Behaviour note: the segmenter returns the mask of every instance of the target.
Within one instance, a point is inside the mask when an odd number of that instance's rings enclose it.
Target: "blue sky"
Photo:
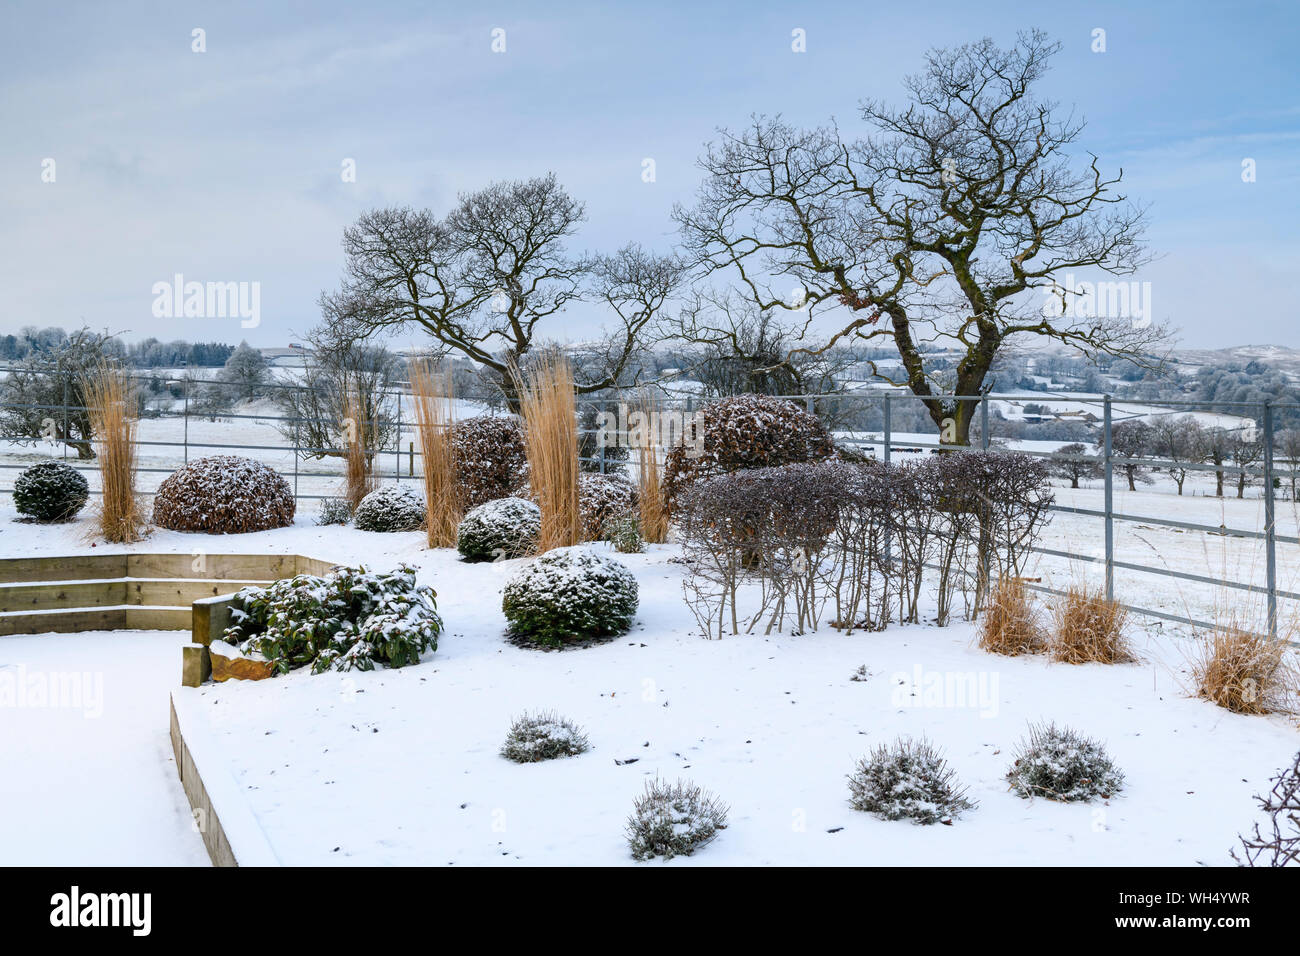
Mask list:
[[[951,3],[899,4],[847,3],[383,3],[7,3],[0,14],[0,261],[2,329],[84,323],[137,336],[284,344],[316,321],[315,298],[341,275],[341,230],[368,206],[406,203],[445,211],[459,191],[553,170],[589,212],[577,246],[609,251],[631,239],[665,250],[673,244],[672,204],[689,200],[699,182],[698,154],[719,126],[742,126],[751,112],[782,113],[794,124],[815,125],[834,117],[850,135],[861,131],[855,106],[866,95],[901,101],[901,77],[920,68],[925,49],[991,37],[1006,46],[1019,28],[1041,27],[1064,44],[1042,91],[1089,120],[1080,144],[1100,156],[1104,170],[1123,166],[1128,194],[1151,206],[1149,238],[1160,259],[1135,278],[1151,282],[1155,317],[1178,326],[1184,345],[1296,344],[1300,190],[1300,3]],[[178,273],[190,280],[260,282],[261,325],[243,330],[235,319],[155,318],[151,286]],[[600,321],[597,310],[579,307],[548,330],[556,338],[580,338]],[[1257,162],[1257,181],[1243,184],[1240,165],[1247,156]],[[791,30],[806,30],[807,53],[791,53]],[[491,52],[493,28],[506,30],[506,53]],[[1106,30],[1106,53],[1091,52],[1092,30]],[[206,30],[206,53],[190,51],[194,28]],[[357,182],[341,181],[341,162],[355,159]],[[640,178],[644,158],[656,160],[656,182]],[[55,159],[55,182],[42,182],[42,161]]]

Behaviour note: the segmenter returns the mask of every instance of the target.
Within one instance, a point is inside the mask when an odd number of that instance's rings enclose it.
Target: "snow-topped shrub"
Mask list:
[[[1111,760],[1100,743],[1080,735],[1071,729],[1049,725],[1030,726],[1026,739],[1018,746],[1015,758],[1006,778],[1017,795],[1027,798],[1038,796],[1065,802],[1087,801],[1097,797],[1107,798],[1122,789],[1124,776]]]
[[[581,513],[584,540],[602,540],[608,521],[635,510],[638,502],[637,488],[631,481],[620,475],[592,473],[581,473],[579,477],[579,508]]]
[[[411,485],[387,484],[367,494],[358,505],[353,515],[354,526],[359,530],[378,532],[397,532],[418,530],[425,520],[426,506],[422,495]]]
[[[763,395],[748,394],[706,403],[700,410],[699,426],[703,432],[703,451],[696,454],[696,442],[675,445],[667,456],[664,469],[664,494],[671,504],[681,490],[700,478],[738,470],[823,460],[832,456],[834,448],[830,434],[819,418],[792,402]]]
[[[688,856],[712,840],[727,824],[727,809],[715,796],[688,782],[680,780],[671,785],[657,779],[647,782],[645,793],[637,799],[626,826],[626,833],[633,858],[639,861],[660,857]]]
[[[457,535],[457,549],[468,561],[485,561],[518,558],[534,553],[540,526],[540,509],[531,501],[515,497],[508,497],[487,502],[472,509],[461,521]]]
[[[295,500],[289,483],[273,469],[259,462],[239,456],[217,455],[194,460],[170,475],[159,485],[153,504],[153,520],[158,526],[172,530],[223,534],[252,532],[292,525],[295,512]]]
[[[524,714],[513,722],[500,752],[503,757],[519,763],[535,762],[580,754],[590,749],[587,735],[576,725],[551,711],[535,714]]]
[[[586,541],[603,541],[605,527],[608,521],[635,509],[639,501],[637,487],[627,478],[621,475],[581,472],[578,477],[578,489],[582,539]],[[525,484],[519,493],[531,499],[535,498],[530,484]]]
[[[87,502],[89,493],[87,480],[78,470],[60,462],[47,461],[36,464],[23,471],[15,481],[13,493],[14,504],[18,512],[40,521],[63,521],[73,518]]]
[[[320,500],[316,521],[317,526],[345,525],[352,519],[352,509],[349,502],[345,498],[330,497]]]
[[[265,586],[239,590],[232,612],[234,623],[223,632],[223,638],[246,654],[259,654],[274,663],[279,673],[310,665],[313,674],[327,671],[372,670],[377,663],[395,668],[418,662],[423,650],[436,650],[442,623],[436,611],[435,592],[427,586],[416,586],[414,568],[402,564],[395,571],[373,574],[361,568],[334,567],[326,576],[300,575]]]
[[[554,646],[570,641],[578,641],[621,634],[630,628],[638,603],[638,585],[630,570],[619,562],[581,549],[559,549],[543,555],[519,571],[505,585],[502,606],[513,636],[525,642]]]
[[[873,813],[887,820],[910,819],[919,824],[950,823],[955,816],[975,805],[965,798],[965,789],[956,783],[955,774],[937,749],[924,739],[899,738],[891,745],[882,744],[861,760],[849,778],[850,804],[855,809]]]
[[[606,521],[604,538],[620,553],[640,553],[644,551],[644,543],[640,527],[640,519],[635,512],[630,511]]]
[[[522,485],[526,474],[527,459],[522,426],[518,418],[511,416],[476,416],[456,422],[452,428],[452,444],[456,460],[457,476],[462,508],[467,511],[484,503],[511,495]]]

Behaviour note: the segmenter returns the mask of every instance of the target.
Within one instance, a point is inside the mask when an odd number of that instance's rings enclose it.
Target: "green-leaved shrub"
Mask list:
[[[256,653],[273,662],[279,674],[308,665],[314,674],[326,671],[371,670],[377,665],[399,667],[418,662],[423,650],[435,651],[443,625],[436,611],[435,591],[415,583],[415,569],[401,564],[394,572],[368,573],[362,568],[334,568],[326,576],[300,575],[267,586],[242,588],[232,611],[235,623],[226,629],[222,638],[245,654]]]

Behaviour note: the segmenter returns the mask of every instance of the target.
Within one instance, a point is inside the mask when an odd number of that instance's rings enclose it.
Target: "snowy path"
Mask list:
[[[179,647],[189,636],[178,632],[120,631],[82,634],[0,637],[0,865],[209,865],[200,837],[192,828],[189,810],[177,776],[168,734],[168,694],[179,685]]]

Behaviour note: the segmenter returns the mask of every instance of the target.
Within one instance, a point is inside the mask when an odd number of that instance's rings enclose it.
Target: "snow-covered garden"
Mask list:
[[[455,496],[440,499],[434,475],[296,513],[290,489],[271,470],[231,461],[191,465],[162,483],[146,536],[132,543],[103,542],[76,479],[42,474],[36,498],[70,502],[33,521],[30,494],[0,511],[0,558],[134,552],[307,555],[341,569],[241,590],[215,652],[263,664],[268,678],[180,687],[181,633],[113,631],[0,638],[0,700],[16,717],[0,746],[9,769],[0,798],[0,843],[16,862],[200,863],[206,858],[166,746],[169,695],[207,780],[233,847],[257,845],[282,864],[612,864],[671,858],[675,865],[802,864],[1229,865],[1260,813],[1256,799],[1297,754],[1294,654],[1224,631],[1233,647],[1117,612],[1080,576],[1071,608],[1018,587],[1038,571],[1027,542],[1069,534],[1044,508],[1054,495],[1040,461],[1003,452],[961,452],[888,467],[843,453],[811,414],[772,399],[742,398],[720,403],[705,421],[704,453],[692,458],[683,445],[629,467],[627,478],[577,473],[576,460],[558,469],[523,437],[545,426],[526,405],[516,442],[503,437],[501,420],[447,428]],[[78,783],[112,797],[92,813],[76,813]],[[447,540],[431,544],[443,508],[456,512]],[[1238,665],[1227,679],[1207,665]]]

